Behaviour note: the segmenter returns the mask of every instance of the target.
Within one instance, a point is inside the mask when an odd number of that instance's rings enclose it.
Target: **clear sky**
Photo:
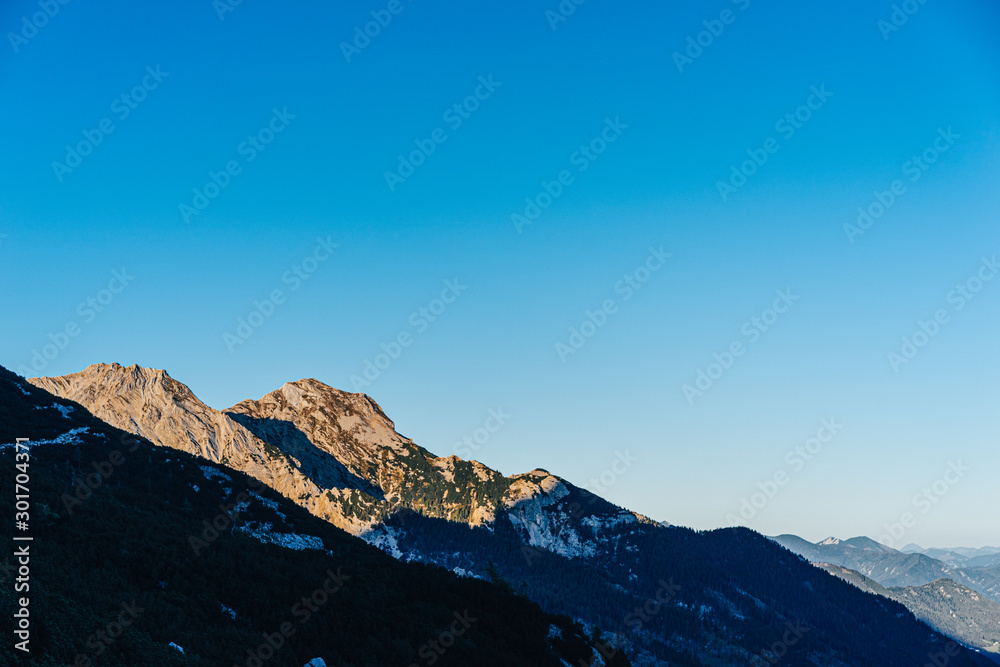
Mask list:
[[[896,547],[1000,544],[997,333],[1000,280],[991,281],[1000,213],[1000,8],[986,0],[910,0],[894,15],[892,2],[806,3],[716,0],[690,7],[669,3],[562,2],[458,2],[275,3],[186,0],[159,5],[114,0],[52,4],[15,0],[0,7],[0,280],[0,364],[23,373],[57,376],[100,361],[164,368],[220,410],[305,376],[374,396],[405,434],[438,454],[466,452],[509,475],[541,466],[659,520],[706,529],[741,522],[765,533],[880,537],[903,519]]]

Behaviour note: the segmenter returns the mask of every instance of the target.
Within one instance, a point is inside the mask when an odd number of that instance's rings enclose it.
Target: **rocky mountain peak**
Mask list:
[[[257,399],[245,400],[220,413],[204,404],[187,387],[161,370],[114,364],[95,364],[81,372],[61,377],[32,379],[33,384],[83,405],[96,416],[120,428],[144,436],[156,444],[185,451],[231,466],[259,479],[317,515],[354,534],[368,535],[395,514],[409,512],[475,526],[489,525],[504,514],[532,545],[578,555],[593,551],[577,524],[585,515],[596,518],[589,535],[604,522],[641,521],[644,517],[625,512],[541,468],[508,478],[476,461],[467,461],[456,456],[438,457],[399,433],[377,402],[366,394],[341,391],[311,377],[289,382]]]
[[[395,431],[395,425],[385,414],[377,403],[365,394],[344,392],[311,378],[287,383],[257,400],[248,399],[238,403],[227,410],[230,415],[243,415],[242,423],[247,424],[252,420],[271,423],[282,422],[297,429],[315,444],[336,454],[333,450],[322,445],[356,445],[366,450],[353,452],[359,456],[380,456],[376,449],[387,448],[397,454],[406,455],[413,442]]]
[[[171,377],[164,370],[114,364],[92,364],[80,372],[58,377],[29,378],[30,383],[60,397],[79,403],[96,417],[116,427],[143,437],[157,445],[187,452],[243,471],[290,497],[317,493],[318,489],[297,469],[293,461],[234,420],[200,401],[187,386]],[[314,503],[309,509],[322,516],[328,508]]]

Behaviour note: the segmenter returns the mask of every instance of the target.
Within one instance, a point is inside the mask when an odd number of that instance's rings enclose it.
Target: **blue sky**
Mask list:
[[[247,0],[223,13],[209,0],[186,0],[168,5],[70,2],[44,18],[38,2],[14,1],[0,9],[5,44],[0,47],[0,188],[1,364],[24,373],[62,375],[100,361],[165,368],[217,409],[306,376],[373,396],[408,437],[442,455],[472,437],[474,457],[509,474],[543,467],[657,519],[704,529],[741,522],[768,534],[793,532],[811,539],[862,534],[933,546],[1000,543],[997,428],[999,280],[979,284],[999,246],[1000,9],[985,0],[913,2],[904,23],[889,1],[809,5],[719,1],[679,8],[657,3],[614,4],[590,0],[557,21],[558,3],[296,3],[278,6]],[[477,431],[498,408],[509,416],[496,432]],[[826,419],[842,425],[828,442],[812,441]],[[850,231],[861,207],[878,214],[866,229]],[[376,36],[345,49],[374,17],[387,24],[367,27]],[[902,363],[904,336],[922,345]],[[888,532],[908,514],[900,539]],[[742,344],[731,364],[722,353]]]

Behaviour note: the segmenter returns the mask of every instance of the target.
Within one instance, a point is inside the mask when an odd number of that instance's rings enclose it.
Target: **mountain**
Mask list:
[[[255,479],[207,458],[160,446],[98,420],[81,406],[55,397],[0,368],[0,461],[5,471],[23,471],[32,502],[27,521],[32,542],[14,542],[15,547],[29,549],[29,558],[5,556],[0,563],[0,607],[19,610],[12,583],[20,564],[30,568],[30,586],[16,595],[29,597],[27,638],[33,664],[42,666],[227,665],[347,666],[422,665],[600,665],[628,667],[626,656],[567,618],[545,613],[536,604],[510,593],[503,585],[459,576],[436,567],[399,561],[305,511]],[[147,412],[196,428],[195,416],[150,405]],[[204,441],[204,452],[229,451],[238,461],[252,460],[222,440]],[[0,513],[15,517],[14,493],[0,494]],[[165,442],[183,439],[162,427],[149,431]],[[0,652],[0,665],[16,665],[14,648]],[[234,429],[233,441],[252,449],[257,443]],[[212,425],[222,424],[210,413],[197,412]],[[17,438],[30,438],[28,445],[14,447]],[[12,488],[15,474],[4,472]]]
[[[794,535],[780,535],[771,539],[813,563],[831,563],[855,570],[885,586],[906,586],[921,585],[942,577],[949,577],[952,571],[943,563],[922,554],[913,553],[905,554],[866,537],[856,537],[846,540],[831,537],[814,544]]]
[[[845,540],[831,537],[816,543],[810,543],[796,536],[781,535],[771,539],[812,562],[826,562],[851,568],[887,586],[919,585],[950,574],[950,570],[940,562],[921,554],[904,554],[866,537],[857,537]]]
[[[534,533],[537,544],[572,554],[586,548],[572,525],[557,535],[555,529],[564,517],[536,511],[569,494],[567,483],[540,470],[507,478],[476,461],[436,457],[400,434],[376,402],[366,395],[342,392],[310,378],[290,383],[256,401],[246,400],[221,413],[203,404],[190,389],[161,370],[97,363],[79,373],[53,378],[31,378],[31,383],[61,397],[78,402],[102,420],[161,445],[223,463],[254,477],[332,524],[357,535],[365,534],[395,512],[408,511],[476,526],[491,523],[501,507],[522,518],[527,531]],[[615,515],[618,521],[650,521],[600,501],[591,511]]]
[[[858,572],[841,566],[818,562],[816,566],[855,585],[863,590],[897,601],[913,612],[915,616],[936,630],[954,638],[967,646],[994,654],[1000,663],[1000,605],[972,590],[949,579],[940,579],[921,586],[895,587],[887,588]]]
[[[963,564],[963,567],[970,568],[995,568],[1000,565],[1000,553],[989,553],[980,555],[968,557]]]
[[[176,381],[162,370],[112,364],[93,364],[83,372],[54,378],[32,378],[29,382],[51,393],[84,406],[96,417],[118,428],[146,439],[159,446],[186,452],[242,471],[291,498],[308,498],[305,504],[310,511],[324,518],[333,519],[332,513],[323,503],[320,489],[300,471],[296,462],[224,414],[205,405],[183,384]]]
[[[969,560],[967,556],[963,555],[958,551],[951,549],[944,549],[932,548],[917,552],[934,559],[940,561],[953,568],[959,568],[967,565]]]
[[[1000,565],[1000,548],[993,547],[971,548],[958,548],[941,549],[937,548],[927,549],[916,547],[913,551],[944,562],[953,567],[988,567]]]
[[[225,441],[225,434],[238,427],[252,453],[227,453],[225,462],[270,485],[315,516],[386,551],[401,561],[417,561],[497,583],[538,603],[545,612],[572,617],[598,636],[607,632],[636,665],[763,665],[779,661],[788,666],[847,665],[889,667],[919,665],[953,647],[945,636],[930,631],[899,603],[873,596],[815,568],[760,534],[737,528],[703,532],[659,524],[615,505],[543,469],[507,477],[477,462],[436,456],[396,431],[393,423],[369,396],[339,391],[311,378],[289,383],[261,398],[243,401],[220,413],[206,407],[183,384],[156,380],[162,372],[98,364],[66,378],[35,378],[31,382],[95,411],[131,432],[158,434],[160,446],[195,454],[195,443]],[[110,397],[120,377],[139,387],[160,382],[165,391],[134,391]],[[983,664],[976,654],[958,649],[949,659],[951,667]],[[193,441],[186,433],[192,423],[209,427]],[[197,418],[176,414],[170,404],[194,411]],[[307,480],[298,487],[285,479]]]
[[[856,571],[887,587],[921,586],[943,578],[950,579],[982,594],[996,602],[1000,602],[1000,566],[994,565],[986,567],[953,566],[922,553],[905,553],[891,548],[866,537],[858,537],[846,540],[831,538],[813,544],[795,535],[780,535],[771,539],[813,563],[828,563],[845,567]]]
[[[369,396],[339,391],[313,379],[289,383],[257,400],[245,400],[225,412],[256,435],[302,461],[315,478],[332,460],[368,483],[364,487],[328,488],[327,495],[338,500],[344,528],[373,538],[386,518],[401,511],[475,526],[493,525],[501,511],[517,526],[528,544],[573,557],[594,551],[596,545],[556,507],[567,503],[567,499],[586,496],[588,516],[601,521],[590,524],[595,534],[607,526],[642,522],[651,523],[651,519],[616,507],[541,469],[506,477],[476,461],[465,461],[455,456],[437,457],[396,432],[393,423]]]

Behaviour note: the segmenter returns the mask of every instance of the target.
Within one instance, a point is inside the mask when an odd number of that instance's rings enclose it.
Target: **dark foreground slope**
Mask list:
[[[26,534],[31,536],[30,591],[16,596],[30,595],[30,664],[38,666],[73,665],[274,665],[298,667],[319,656],[329,665],[546,665],[579,664],[596,656],[596,644],[568,619],[544,613],[538,606],[489,582],[460,578],[437,567],[397,561],[315,517],[242,474],[180,452],[155,447],[104,424],[78,406],[64,415],[57,406],[71,406],[0,368],[0,444],[22,437],[48,442],[33,445],[29,467],[32,514]],[[0,516],[5,517],[5,544],[10,545],[15,467],[14,446],[0,449],[4,493],[0,494]],[[15,605],[13,558],[0,559],[0,603],[6,619]],[[0,664],[28,664],[7,629]],[[610,664],[628,665],[620,654]],[[295,550],[260,540],[299,546]]]
[[[565,613],[623,637],[632,649],[633,662],[648,654],[669,665],[744,665],[922,667],[946,659],[948,666],[993,664],[924,625],[900,603],[870,594],[824,572],[761,535],[746,529],[725,529],[705,532],[643,525],[624,527],[606,551],[589,558],[571,558],[525,547],[509,529],[498,523],[494,533],[413,515],[393,525],[401,550],[422,554],[426,561],[475,570],[477,563],[490,562],[515,589],[529,592],[545,609]]]

